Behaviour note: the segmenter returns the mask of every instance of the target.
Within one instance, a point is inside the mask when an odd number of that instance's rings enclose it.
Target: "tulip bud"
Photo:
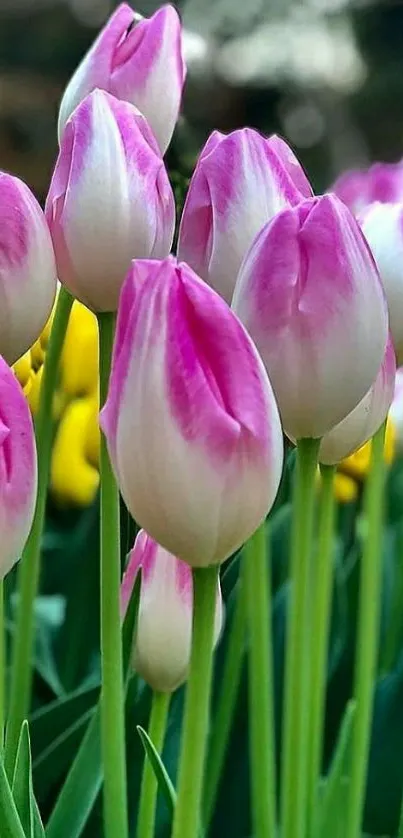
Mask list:
[[[16,376],[0,356],[0,526],[1,536],[0,559],[0,578],[2,579],[19,559],[30,531],[36,502],[37,480],[37,466],[35,440],[31,416],[28,405]]]
[[[282,435],[277,408],[269,381],[255,347],[241,324],[221,298],[196,276],[188,266],[170,258],[162,262],[134,261],[126,279],[120,299],[108,399],[101,413],[101,426],[106,436],[111,459],[125,503],[136,521],[166,549],[194,566],[206,566],[222,562],[254,532],[271,507],[279,485],[283,456]]]
[[[129,557],[127,569],[122,582],[121,597],[123,614],[126,612],[138,571],[141,567],[142,575],[136,637],[133,659],[133,667],[155,691],[171,692],[178,688],[186,679],[190,661],[193,607],[193,588],[192,571],[189,565],[174,556],[158,545],[145,531],[141,529]],[[217,643],[222,627],[223,613],[220,586],[218,581],[215,623],[215,643]]]
[[[300,165],[291,150],[283,140],[275,136],[268,139],[251,129],[247,128],[232,132],[226,136],[217,131],[213,132],[201,153],[190,183],[181,221],[178,244],[178,258],[185,261],[230,304],[238,272],[245,254],[259,230],[278,212],[285,207],[297,205],[302,199],[312,195],[311,187]]]
[[[403,360],[403,203],[397,204],[385,204],[377,203],[369,207],[363,216],[361,223],[362,230],[369,244],[376,262],[383,283],[389,310],[390,329],[395,349],[399,362]]]
[[[158,10],[149,20],[137,14],[126,4],[121,4],[112,15],[72,77],[64,93],[60,107],[58,129],[60,142],[68,119],[83,99],[96,88],[102,89],[136,106],[146,117],[155,135],[162,153],[164,153],[170,142],[178,116],[186,72],[182,52],[180,19],[173,6],[167,5]]]
[[[373,385],[364,397],[349,415],[324,436],[321,441],[319,453],[319,462],[328,465],[335,465],[343,460],[366,443],[374,435],[386,418],[392,401],[394,391],[396,370],[395,354],[391,340],[389,338],[386,349],[384,360]]]
[[[116,311],[120,289],[132,258],[159,258],[168,255],[172,243],[175,221],[175,202],[164,165],[146,120],[132,105],[119,101],[103,91],[96,90],[86,98],[76,110],[66,126],[46,205],[46,211],[55,250],[59,279],[80,301],[96,311]]]
[[[368,390],[376,377],[384,356],[388,332],[387,308],[381,283],[371,254],[357,223],[345,205],[334,196],[327,195],[306,201],[277,215],[257,236],[242,265],[234,295],[233,307],[243,321],[260,351],[276,395],[285,432],[293,439],[321,437],[351,412]]]
[[[395,443],[397,451],[402,455],[403,449],[403,369],[401,366],[396,373],[394,393],[392,404],[389,413],[389,417],[394,429],[395,435]]]
[[[9,364],[13,364],[30,348],[44,327],[52,307],[56,292],[56,268],[51,239],[44,215],[38,203],[26,185],[16,177],[0,172],[0,284],[2,304],[0,310],[0,353]]]
[[[338,179],[332,188],[332,192],[336,194],[349,208],[355,215],[359,215],[367,207],[374,202],[389,203],[403,200],[403,161],[396,163],[376,163],[366,170],[353,170],[343,173]]]

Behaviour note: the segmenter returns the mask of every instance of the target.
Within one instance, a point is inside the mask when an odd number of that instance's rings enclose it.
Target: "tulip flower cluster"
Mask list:
[[[403,191],[403,165],[381,167],[340,180],[332,193],[315,196],[304,170],[284,140],[245,127],[225,135],[215,130],[201,151],[190,182],[178,232],[177,255],[172,254],[176,218],[174,194],[163,158],[178,118],[185,76],[180,19],[173,7],[167,5],[145,20],[124,4],[117,9],[66,87],[59,113],[59,151],[43,213],[26,186],[10,175],[0,174],[2,255],[0,278],[3,294],[0,340],[0,517],[3,528],[0,576],[5,574],[19,557],[33,520],[36,496],[35,440],[28,405],[56,426],[49,482],[57,498],[87,505],[95,497],[101,476],[101,598],[103,747],[112,741],[111,706],[119,715],[118,734],[123,738],[119,615],[124,618],[139,574],[141,586],[132,664],[157,694],[170,694],[193,675],[198,641],[201,649],[203,725],[208,717],[212,647],[218,642],[224,616],[218,568],[262,528],[275,502],[283,470],[283,433],[298,449],[294,554],[301,547],[302,583],[297,593],[298,563],[291,556],[296,615],[305,613],[301,593],[308,589],[309,550],[314,508],[312,490],[318,463],[329,476],[338,465],[341,479],[367,470],[371,440],[387,419],[399,446],[402,418],[401,371],[396,377],[396,355],[403,351],[403,288],[401,278]],[[181,820],[189,793],[196,809],[193,833],[198,828],[203,770],[203,726],[196,725],[197,782],[192,790],[184,783],[195,703],[194,690],[189,689],[173,838],[182,838]],[[54,391],[50,396],[41,385],[51,327],[57,336],[56,276],[62,287],[59,300],[75,298],[59,358],[53,359]],[[128,511],[141,529],[129,556],[120,591],[118,485]],[[111,764],[104,752],[105,797],[111,804]],[[302,650],[309,648],[308,620],[301,619]],[[292,653],[298,652],[298,631],[290,632]],[[302,488],[308,489],[305,523]],[[260,574],[266,569],[265,556],[260,552]],[[198,630],[207,613],[202,641]]]

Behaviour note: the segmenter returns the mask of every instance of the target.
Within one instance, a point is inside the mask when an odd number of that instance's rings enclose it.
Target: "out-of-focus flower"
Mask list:
[[[59,279],[75,297],[95,311],[115,311],[124,278],[133,258],[161,258],[168,255],[172,244],[175,221],[175,202],[165,167],[155,140],[145,119],[135,107],[100,90],[95,90],[79,105],[66,125],[45,208],[54,246]]]
[[[374,435],[386,418],[392,401],[395,386],[396,366],[394,349],[390,338],[387,344],[384,360],[374,383],[368,392],[350,414],[322,438],[319,453],[319,462],[329,465],[335,465],[363,446]]]
[[[399,368],[396,373],[394,396],[391,407],[389,412],[389,416],[395,431],[395,435],[396,449],[399,454],[403,454],[403,368]]]
[[[61,141],[67,120],[82,100],[96,88],[105,90],[122,100],[132,103],[145,115],[155,135],[162,153],[167,149],[178,117],[186,72],[182,51],[182,36],[180,19],[174,7],[169,5],[163,6],[149,19],[143,18],[124,3],[116,9],[72,77],[64,93],[60,106],[58,130]]]
[[[388,333],[387,306],[379,276],[368,246],[356,221],[348,209],[336,196],[327,195],[302,202],[294,208],[283,210],[258,234],[241,267],[234,294],[233,307],[249,331],[262,356],[276,395],[285,432],[293,439],[322,436],[348,415],[368,391],[378,372],[384,356]]]
[[[82,506],[88,506],[94,498],[99,484],[98,460],[100,451],[94,451],[93,438],[97,435],[99,445],[98,409],[99,410],[98,398],[93,396],[75,399],[67,405],[58,427],[54,443],[52,455],[50,481],[51,489],[57,499],[64,504],[72,504]]]
[[[52,454],[50,484],[53,495],[60,503],[86,506],[93,501],[99,484],[99,444],[100,436],[98,420],[98,344],[97,323],[95,315],[75,300],[72,307],[61,358],[61,370],[57,389],[54,395],[53,414],[57,427]],[[12,367],[23,389],[32,413],[36,414],[38,410],[43,367],[50,330],[51,317],[43,332],[32,348]]]
[[[0,578],[4,577],[18,560],[28,537],[32,522],[36,502],[37,484],[37,465],[35,441],[33,425],[28,405],[21,387],[14,374],[5,361],[0,356],[0,527],[1,535],[0,558]]]
[[[98,326],[96,316],[85,306],[76,301],[73,304],[66,333],[61,359],[61,378],[60,385],[63,392],[68,398],[75,398],[85,395],[96,394],[98,386]]]
[[[0,319],[0,353],[9,364],[13,364],[29,349],[42,330],[49,316],[56,293],[56,266],[50,234],[42,209],[26,185],[16,177],[0,172],[0,284],[1,296]]]
[[[192,571],[188,564],[175,557],[160,546],[141,529],[130,554],[127,569],[122,582],[122,610],[124,615],[128,605],[138,571],[142,571],[141,588],[135,646],[133,656],[133,664],[135,669],[154,690],[165,692],[171,692],[178,688],[186,679],[190,660],[193,606],[193,592]],[[222,623],[222,603],[220,587],[218,582],[215,627],[215,643],[219,639]]]
[[[280,210],[288,206],[293,206],[303,199],[312,195],[312,190],[303,170],[293,152],[281,138],[274,136],[267,139],[253,129],[245,128],[226,135],[216,131],[210,136],[201,153],[190,183],[181,221],[178,244],[178,257],[189,264],[195,271],[230,303],[233,293],[238,272],[245,254],[259,230]]]
[[[359,215],[371,204],[375,202],[388,203],[403,201],[403,160],[396,163],[375,163],[366,170],[353,170],[345,172],[339,177],[331,189],[349,208],[355,215]]]
[[[343,504],[352,502],[358,498],[360,486],[367,476],[370,471],[372,442],[370,440],[354,453],[340,462],[335,475],[334,488],[336,499]],[[396,451],[396,432],[393,419],[389,417],[387,422],[386,429],[384,449],[384,458],[386,466],[390,466],[394,458]]]
[[[363,215],[361,223],[362,229],[374,256],[384,287],[389,310],[390,329],[395,349],[399,362],[403,361],[403,203],[378,203],[371,205]]]
[[[283,461],[283,442],[277,407],[268,378],[254,344],[227,304],[186,265],[170,258],[163,262],[135,260],[125,282],[120,299],[108,399],[101,413],[101,426],[106,436],[112,463],[126,505],[137,522],[166,549],[194,566],[206,566],[223,561],[247,539],[269,511],[277,493]]]

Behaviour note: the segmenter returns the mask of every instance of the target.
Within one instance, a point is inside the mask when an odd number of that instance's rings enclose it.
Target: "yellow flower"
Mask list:
[[[334,479],[334,493],[336,498],[339,503],[349,503],[354,501],[358,495],[358,484],[354,479],[347,475],[337,472]]]
[[[88,506],[94,498],[99,484],[99,476],[97,468],[90,462],[88,454],[93,443],[93,439],[89,442],[89,427],[92,435],[96,437],[97,421],[97,397],[86,397],[74,400],[68,404],[60,421],[55,440],[52,454],[51,471],[51,489],[55,496],[61,503]]]
[[[26,397],[27,397],[31,389],[34,375],[32,370],[31,355],[30,349],[13,365],[14,372],[23,390]]]
[[[98,327],[95,315],[79,302],[75,301],[73,304],[67,329],[61,359],[61,389],[70,398],[92,394],[96,393],[98,385]]]
[[[342,472],[360,481],[366,477],[369,471],[371,458],[371,440],[347,458],[340,463],[338,469]],[[392,421],[388,418],[386,429],[384,451],[385,464],[390,465],[393,460],[395,452],[396,435]]]

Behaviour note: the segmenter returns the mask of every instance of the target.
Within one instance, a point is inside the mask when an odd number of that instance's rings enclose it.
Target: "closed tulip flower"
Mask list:
[[[396,163],[375,163],[366,170],[353,170],[344,172],[333,185],[332,190],[350,209],[354,214],[359,215],[374,202],[389,203],[397,202],[403,200],[403,160]]]
[[[363,216],[361,224],[362,229],[374,256],[384,287],[389,309],[390,331],[399,363],[403,361],[403,203],[389,204],[376,203],[369,207]]]
[[[170,142],[178,116],[185,77],[185,68],[182,52],[182,36],[180,19],[175,9],[169,5],[162,7],[149,19],[142,18],[124,3],[117,8],[72,77],[62,98],[59,115],[59,137],[61,141],[67,120],[83,99],[96,88],[103,89],[120,99],[132,103],[145,115],[155,135],[162,153],[164,153]]]
[[[76,110],[66,126],[46,203],[46,213],[54,245],[59,279],[79,300],[95,311],[116,311],[121,285],[133,258],[159,258],[168,255],[172,243],[175,220],[174,198],[163,162],[146,120],[132,105],[122,102],[102,91],[96,90],[86,98]]]
[[[254,130],[246,128],[232,132],[226,136],[217,131],[211,135],[201,153],[189,186],[180,227],[178,245],[178,257],[188,263],[195,271],[230,303],[241,263],[256,234],[275,214],[285,207],[297,205],[303,198],[312,196],[312,190],[302,168],[291,150],[283,140],[275,136],[267,139]]]
[[[56,293],[56,269],[52,243],[45,217],[38,203],[26,185],[16,177],[0,172],[0,281],[1,297],[0,320],[0,353],[9,364],[13,364],[30,348],[44,327],[50,313]]]
[[[0,356],[0,527],[1,535],[0,558],[0,578],[2,579],[19,559],[30,531],[36,502],[37,480],[37,468],[35,439],[30,411],[22,389],[13,372]]]
[[[120,300],[108,399],[101,413],[101,426],[106,434],[110,456],[126,505],[137,522],[166,549],[194,566],[206,566],[223,561],[247,539],[264,518],[273,503],[280,480],[283,456],[282,434],[277,408],[268,378],[254,345],[239,321],[220,297],[196,276],[188,266],[170,258],[161,262],[144,260],[134,262],[124,284]]]
[[[193,610],[193,590],[192,571],[189,565],[174,556],[161,547],[143,530],[138,535],[129,557],[127,569],[122,582],[121,598],[123,614],[126,611],[138,572],[141,568],[142,575],[136,638],[133,659],[134,668],[155,691],[172,692],[186,680],[190,659]],[[222,624],[222,602],[220,586],[218,581],[215,626],[215,644],[218,640]]]
[[[261,353],[276,395],[285,432],[293,439],[321,437],[349,414],[370,388],[380,368],[385,352],[388,333],[388,319],[386,302],[377,270],[368,246],[357,223],[345,205],[334,196],[327,195],[302,202],[296,207],[282,211],[257,236],[242,265],[234,296],[233,306],[250,333]]]
[[[360,448],[374,435],[386,418],[393,399],[396,371],[395,355],[392,342],[389,338],[387,345],[384,360],[373,385],[368,392],[351,413],[329,432],[325,435],[321,441],[319,453],[319,461],[324,464],[334,465],[340,462]]]
[[[389,416],[395,432],[395,440],[396,448],[400,455],[402,454],[403,450],[403,369],[401,366],[396,373],[394,394],[392,404],[390,409]]]

